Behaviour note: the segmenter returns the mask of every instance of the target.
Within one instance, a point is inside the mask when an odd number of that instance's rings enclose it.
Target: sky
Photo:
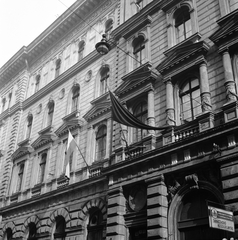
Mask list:
[[[28,45],[48,27],[52,23],[65,11],[67,10],[67,7],[71,6],[77,0],[0,0],[0,32],[1,30],[0,39],[0,68],[22,47]]]

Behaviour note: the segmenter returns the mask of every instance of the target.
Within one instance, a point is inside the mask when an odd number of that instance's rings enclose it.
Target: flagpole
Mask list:
[[[82,157],[90,173],[90,171],[89,166],[86,161],[86,160],[83,155],[75,139],[74,140],[76,144],[77,149],[79,150],[80,154]],[[70,133],[69,127],[68,130]],[[71,135],[72,135],[72,134],[71,133]]]

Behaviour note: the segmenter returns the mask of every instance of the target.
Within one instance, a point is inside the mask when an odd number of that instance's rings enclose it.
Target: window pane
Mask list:
[[[191,80],[191,88],[193,88],[199,86],[199,80],[196,78],[195,78]]]
[[[191,36],[192,34],[191,21],[189,18],[189,20],[185,22],[186,37],[187,38]]]

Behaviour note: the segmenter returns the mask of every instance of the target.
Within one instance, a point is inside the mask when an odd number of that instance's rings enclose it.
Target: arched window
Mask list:
[[[177,10],[174,14],[175,23],[176,35],[176,39],[177,43],[178,43],[186,39],[192,35],[192,31],[190,15],[189,9],[187,6],[183,6]]]
[[[55,78],[57,78],[60,74],[61,63],[61,59],[57,59],[56,63],[55,74]]]
[[[64,240],[66,235],[65,231],[66,227],[66,223],[64,217],[60,216],[57,216],[55,220],[56,227],[55,225],[54,239],[60,240]]]
[[[177,217],[176,221],[177,229],[177,239],[184,240],[192,239],[197,240],[216,240],[223,239],[224,235],[223,231],[215,229],[209,227],[208,210],[207,205],[207,201],[218,202],[214,195],[206,190],[200,189],[194,189],[187,193],[183,198],[181,203],[177,210]]]
[[[147,124],[147,103],[144,101],[143,101],[136,105],[136,106],[133,112],[133,115],[142,122],[146,124]],[[141,139],[147,135],[147,130],[143,129],[135,129],[134,127],[133,132],[133,142],[137,142],[141,140],[143,140]]]
[[[26,139],[29,138],[30,138],[32,128],[33,118],[32,114],[29,114],[27,118],[27,122],[26,135]]]
[[[146,57],[145,56],[145,41],[144,37],[140,35],[141,36],[139,36],[133,40],[132,47],[133,45],[133,52],[135,60],[134,61],[134,69],[140,66],[140,65],[144,63]]]
[[[88,233],[87,240],[102,240],[103,238],[103,217],[101,212],[98,208],[94,207],[89,210],[90,217],[89,215],[89,222],[87,227]]]
[[[101,69],[100,74],[100,95],[101,95],[107,92],[108,90],[108,86],[107,88],[108,84],[109,74],[109,68],[107,67],[105,67]]]
[[[40,159],[39,170],[38,179],[38,183],[42,183],[44,180],[45,173],[45,169],[47,158],[47,153],[42,153],[39,155]]]
[[[180,98],[181,114],[181,121],[189,121],[194,120],[196,116],[202,112],[201,105],[200,92],[199,83],[199,79],[195,77],[188,79],[182,86],[180,90],[180,95],[179,93]]]
[[[78,49],[78,60],[79,62],[82,58],[83,60],[84,54],[85,44],[85,40],[84,42],[83,40],[79,42]]]
[[[113,20],[112,19],[108,19],[105,24],[105,33],[107,36],[108,38],[113,28]]]
[[[106,153],[106,144],[107,130],[106,125],[101,125],[103,126],[99,127],[96,137],[96,160],[101,160],[105,157]]]
[[[36,235],[37,231],[35,223],[32,222],[28,224],[28,227],[27,240],[35,240],[36,239]]]
[[[52,124],[53,119],[54,107],[55,106],[54,101],[50,101],[48,104],[48,108],[47,121],[47,126],[51,126]]]
[[[79,85],[77,85],[73,87],[72,92],[72,99],[71,112],[73,112],[77,110],[78,110],[80,92],[80,88]]]
[[[35,87],[35,94],[38,90],[39,92],[40,82],[40,78],[41,78],[39,74],[36,76]]]
[[[13,234],[11,229],[9,228],[7,228],[5,233],[4,236],[4,240],[12,240]]]

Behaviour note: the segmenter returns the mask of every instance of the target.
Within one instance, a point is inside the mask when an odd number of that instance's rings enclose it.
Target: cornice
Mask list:
[[[1,215],[9,211],[15,210],[20,208],[21,207],[26,207],[31,204],[37,204],[44,201],[48,201],[49,199],[54,198],[58,196],[64,195],[68,195],[75,192],[76,191],[85,187],[87,188],[91,185],[98,184],[99,182],[103,182],[107,183],[108,181],[107,177],[103,175],[100,175],[100,176],[87,179],[71,184],[66,187],[51,191],[44,194],[40,194],[39,196],[25,200],[19,202],[13,205],[11,205],[4,207],[0,209],[0,213]]]
[[[10,108],[6,109],[5,111],[0,114],[0,120],[2,120],[6,118],[11,116],[18,111],[22,110],[22,104],[21,102],[17,102],[15,105]]]
[[[121,38],[122,36],[126,38],[128,37],[136,31],[141,28],[151,23],[152,19],[151,17],[155,12],[159,11],[161,5],[161,1],[153,1],[147,5],[143,8],[142,7],[141,11],[136,14],[123,23],[114,30],[112,32],[112,36],[114,36],[115,40],[117,40]]]

